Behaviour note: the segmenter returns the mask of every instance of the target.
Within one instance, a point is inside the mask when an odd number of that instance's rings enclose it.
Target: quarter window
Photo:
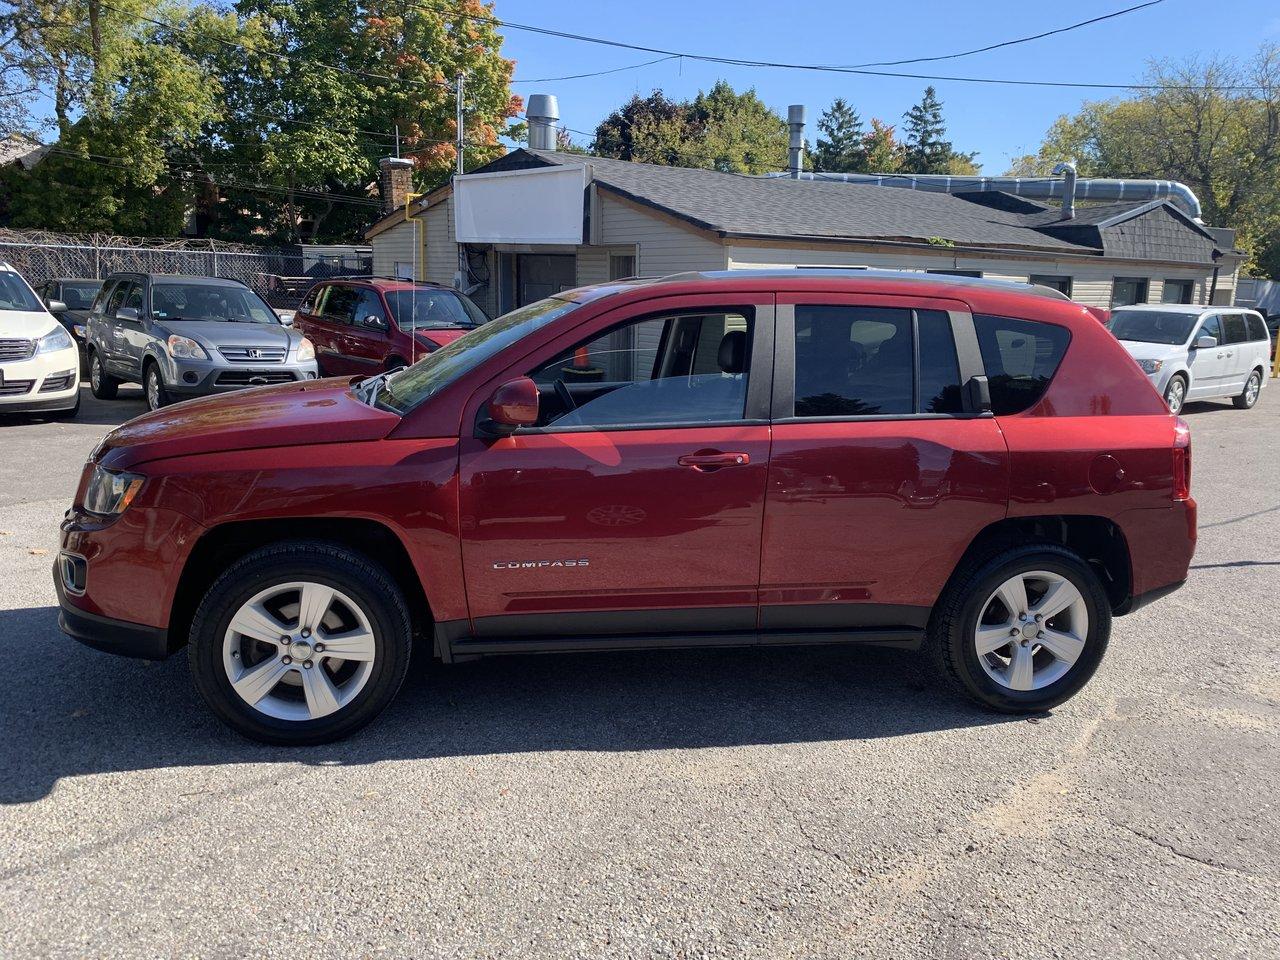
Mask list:
[[[1014,414],[1027,409],[1041,398],[1061,361],[1070,338],[1069,331],[1062,327],[1030,321],[975,314],[974,319],[980,350],[988,381],[993,413],[1000,415]]]
[[[747,370],[753,324],[749,312],[716,312],[655,317],[629,323],[568,349],[529,373],[540,390],[540,427],[610,427],[679,424],[706,424],[737,421],[743,416],[748,376]]]
[[[1260,341],[1269,340],[1269,336],[1264,323],[1261,317],[1255,314],[1246,314],[1245,317],[1248,327],[1249,339],[1252,341]]]

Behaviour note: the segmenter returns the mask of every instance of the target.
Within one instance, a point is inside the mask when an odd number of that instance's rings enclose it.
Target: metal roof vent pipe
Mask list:
[[[806,109],[804,105],[789,105],[788,110],[788,126],[790,134],[788,171],[791,179],[799,179],[803,168],[804,140],[804,131],[806,123]]]
[[[555,150],[557,145],[556,140],[556,131],[560,115],[556,95],[534,94],[529,97],[526,113],[526,118],[528,125],[528,141],[530,149],[547,150]]]
[[[1075,219],[1075,202],[1077,178],[1076,164],[1069,161],[1062,161],[1055,165],[1052,172],[1056,175],[1062,175],[1064,179],[1062,198],[1061,220],[1065,221]]]

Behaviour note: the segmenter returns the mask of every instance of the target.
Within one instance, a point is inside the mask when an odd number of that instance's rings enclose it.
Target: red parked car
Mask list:
[[[421,357],[461,337],[465,333],[487,321],[487,316],[466,295],[444,285],[376,278],[335,279],[318,284],[307,295],[294,315],[293,326],[314,343],[321,374],[365,376],[409,365]]]
[[[65,632],[99,649],[156,659],[188,646],[196,685],[216,714],[251,738],[284,743],[325,742],[360,728],[388,704],[404,679],[411,651],[448,661],[477,655],[684,646],[873,643],[925,649],[945,681],[998,711],[1046,710],[1076,693],[1100,664],[1114,618],[1177,588],[1186,578],[1197,535],[1188,434],[1117,341],[1078,304],[1026,286],[914,274],[787,270],[684,275],[571,290],[493,320],[404,370],[358,381],[335,379],[251,390],[148,414],[113,431],[93,454],[65,522],[55,574]]]

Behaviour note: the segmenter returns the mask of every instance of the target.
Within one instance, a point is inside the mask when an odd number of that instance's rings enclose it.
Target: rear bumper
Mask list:
[[[54,567],[54,579],[60,607],[59,625],[63,632],[72,638],[94,649],[123,656],[154,660],[165,659],[171,652],[167,630],[89,613],[70,605],[64,585],[59,561]]]
[[[1129,548],[1131,571],[1131,595],[1114,611],[1121,616],[1174,592],[1186,582],[1197,543],[1197,506],[1194,499],[1173,502],[1169,508],[1141,509],[1124,512],[1116,518]]]

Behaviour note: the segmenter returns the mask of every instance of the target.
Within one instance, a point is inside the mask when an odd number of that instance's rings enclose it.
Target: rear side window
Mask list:
[[[1223,314],[1223,326],[1225,337],[1225,343],[1230,344],[1243,343],[1250,339],[1247,333],[1243,314]]]
[[[1265,325],[1260,316],[1252,314],[1246,314],[1245,317],[1248,329],[1249,337],[1250,341],[1260,341],[1269,339]]]
[[[1066,328],[1031,321],[975,314],[974,321],[985,371],[988,379],[993,413],[1000,415],[1014,414],[1029,408],[1041,398],[1064,356],[1071,335]]]

